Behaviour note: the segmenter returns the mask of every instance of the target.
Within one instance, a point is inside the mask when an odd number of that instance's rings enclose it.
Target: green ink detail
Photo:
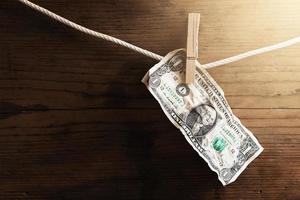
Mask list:
[[[217,152],[221,152],[225,149],[226,145],[226,141],[222,138],[218,137],[214,139],[213,143],[213,147]]]

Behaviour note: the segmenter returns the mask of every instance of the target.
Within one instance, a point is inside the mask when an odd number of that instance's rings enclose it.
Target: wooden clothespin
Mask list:
[[[187,41],[187,45],[186,70],[185,81],[187,84],[195,82],[194,81],[195,77],[196,65],[196,61],[198,57],[198,38],[200,23],[200,13],[189,13],[188,20],[188,28]]]

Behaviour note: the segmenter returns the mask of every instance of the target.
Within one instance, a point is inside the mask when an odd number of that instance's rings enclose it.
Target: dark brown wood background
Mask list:
[[[261,156],[252,163],[236,182],[224,188],[215,175],[186,141],[180,132],[168,120],[140,80],[155,61],[116,45],[81,34],[31,10],[15,0],[0,0],[0,199],[59,199],[63,200],[90,199],[276,199],[300,199],[300,45],[295,46],[210,70],[211,74],[224,90],[228,100],[237,116],[256,136],[265,149]],[[205,63],[278,42],[300,35],[300,2],[296,0],[277,1],[273,0],[241,0],[237,1],[221,0],[125,0],[34,0],[34,2],[85,26],[120,38],[162,55],[185,46],[187,19],[188,12],[201,12],[200,51],[200,61]]]

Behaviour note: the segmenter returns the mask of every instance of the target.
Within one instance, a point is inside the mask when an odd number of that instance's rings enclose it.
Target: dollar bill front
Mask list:
[[[197,68],[195,76],[195,83],[187,85],[183,82],[185,70],[185,50],[179,49],[170,53],[160,62],[150,69],[142,80],[149,90],[159,103],[164,112],[169,119],[182,133],[190,144],[207,163],[211,169],[217,173],[219,179],[223,185],[229,184],[236,180],[249,163],[253,160],[264,150],[252,133],[242,125],[240,121],[233,113],[224,96],[224,92],[202,66],[197,62]]]

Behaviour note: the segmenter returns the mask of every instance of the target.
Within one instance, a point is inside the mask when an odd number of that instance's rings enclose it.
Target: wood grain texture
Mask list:
[[[14,0],[1,0],[0,7],[0,199],[57,199],[61,200],[94,199],[270,199],[300,200],[300,44],[288,48],[209,70],[211,74],[224,90],[233,111],[256,136],[265,149],[261,156],[252,163],[236,182],[224,189],[216,175],[189,145],[181,134],[165,117],[158,104],[139,80],[155,62],[122,47],[86,36],[70,29],[31,10]],[[200,62],[206,63],[294,37],[300,34],[300,2],[296,0],[277,1],[273,0],[241,0],[237,1],[221,0],[127,0],[54,0],[50,1],[34,0],[34,2],[85,26],[120,38],[162,55],[177,48],[185,47],[187,14],[193,12],[201,12],[200,55]]]

